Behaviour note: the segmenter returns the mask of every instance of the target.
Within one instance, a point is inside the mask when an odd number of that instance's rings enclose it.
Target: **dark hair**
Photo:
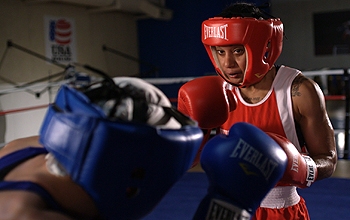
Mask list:
[[[269,4],[265,4],[261,6],[258,7],[251,3],[247,3],[241,2],[239,3],[233,3],[228,6],[225,8],[223,10],[220,14],[216,15],[219,17],[229,18],[236,17],[250,17],[258,19],[265,19],[274,18],[274,17],[270,15],[261,8],[264,8],[269,7]]]

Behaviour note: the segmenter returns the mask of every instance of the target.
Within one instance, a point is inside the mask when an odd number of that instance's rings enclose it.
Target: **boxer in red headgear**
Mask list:
[[[322,92],[316,83],[303,75],[299,70],[284,66],[274,65],[282,50],[283,25],[280,19],[271,16],[252,4],[244,3],[236,3],[227,7],[217,16],[204,21],[202,25],[202,41],[218,75],[201,77],[186,83],[179,91],[179,98],[178,109],[198,121],[198,125],[205,131],[206,135],[202,144],[207,140],[212,129],[216,129],[217,133],[228,134],[232,125],[241,122],[249,123],[272,135],[285,151],[289,162],[283,177],[274,189],[264,198],[252,219],[310,219],[304,199],[299,196],[296,189],[310,186],[315,181],[330,177],[335,170],[337,158],[333,129],[327,114]],[[200,155],[200,151],[197,156],[197,162]]]
[[[254,18],[231,17],[233,18],[214,17],[207,20],[202,23],[202,41],[217,72],[225,80],[230,81],[230,74],[225,73],[224,67],[220,65],[216,46],[243,45],[246,53],[246,61],[244,77],[242,82],[234,83],[235,85],[245,87],[259,82],[268,72],[273,66],[280,54],[282,50],[283,26],[282,22],[278,19],[258,20]]]

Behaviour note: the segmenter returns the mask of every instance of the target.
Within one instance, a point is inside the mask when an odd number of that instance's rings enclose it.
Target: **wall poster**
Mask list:
[[[75,27],[74,20],[69,18],[59,18],[55,17],[45,16],[44,21],[45,19],[45,39],[46,57],[57,62],[66,64],[76,62],[77,54],[76,50]]]

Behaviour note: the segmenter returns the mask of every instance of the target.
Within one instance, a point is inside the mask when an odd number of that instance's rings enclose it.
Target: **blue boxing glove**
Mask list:
[[[268,192],[273,188],[283,175],[285,171],[287,163],[287,156],[281,147],[271,138],[264,132],[258,128],[250,124],[241,122],[233,125],[230,130],[228,136],[224,135],[218,135],[212,138],[204,147],[200,161],[203,169],[206,173],[209,181],[209,187],[206,195],[201,202],[197,210],[193,219],[199,220],[208,219],[250,219]]]

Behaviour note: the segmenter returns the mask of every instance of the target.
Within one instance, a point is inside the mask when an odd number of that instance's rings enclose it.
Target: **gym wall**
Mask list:
[[[286,0],[272,0],[272,6],[271,10],[274,16],[280,17],[284,24],[286,37],[284,40],[284,45],[282,53],[277,63],[288,65],[303,70],[312,70],[326,68],[326,69],[337,68],[349,68],[350,64],[350,53],[338,55],[325,55],[315,56],[314,40],[314,24],[313,15],[316,13],[322,13],[342,11],[350,11],[350,2],[347,0],[336,0],[332,1],[324,0],[308,0],[304,1]],[[334,32],[335,34],[338,27],[334,26]]]
[[[31,54],[27,50],[45,56],[45,39],[44,20],[45,16],[68,18],[74,20],[76,42],[77,62],[81,64],[87,64],[106,72],[113,76],[123,75],[124,76],[137,75],[139,71],[138,64],[122,57],[103,51],[101,46],[105,45],[123,52],[131,56],[138,57],[137,27],[135,16],[126,13],[110,12],[95,12],[81,6],[53,3],[45,3],[45,1],[38,1],[39,3],[28,3],[23,0],[0,1],[0,54],[1,58],[0,67],[0,91],[19,85],[30,82],[62,72],[64,69],[43,60]],[[44,85],[30,89],[30,92],[24,90],[0,95],[0,144],[18,138],[38,134],[40,126],[46,110],[45,106],[53,100],[57,87],[48,88]],[[23,50],[7,45],[9,41],[24,48]],[[40,106],[44,107],[25,111],[25,109]],[[80,68],[76,70],[89,73],[84,69]]]
[[[132,56],[138,57],[137,30],[136,22],[134,16],[126,13],[92,11],[85,7],[81,6],[56,3],[41,1],[43,3],[29,3],[23,0],[12,0],[10,1],[0,1],[0,55],[4,57],[0,67],[0,76],[6,77],[15,82],[29,82],[35,79],[62,71],[62,68],[57,68],[56,66],[16,49],[12,48],[6,51],[8,40],[25,48],[45,56],[45,37],[44,22],[45,16],[64,18],[68,18],[74,20],[76,44],[77,62],[81,64],[87,64],[107,72],[113,76],[122,75],[135,75],[139,73],[138,65],[131,61],[102,50],[102,46],[106,45],[124,52]]]

